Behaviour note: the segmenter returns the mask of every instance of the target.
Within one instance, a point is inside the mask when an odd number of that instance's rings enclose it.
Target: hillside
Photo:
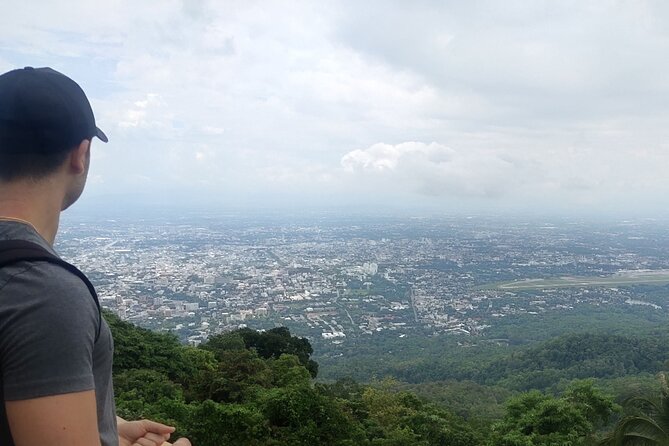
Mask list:
[[[276,446],[286,445],[395,446],[410,445],[498,446],[514,444],[532,445],[565,444],[584,445],[595,438],[597,431],[611,426],[619,406],[591,380],[573,380],[586,377],[607,378],[598,382],[620,397],[639,394],[639,383],[647,388],[650,374],[661,369],[668,352],[666,334],[655,338],[585,333],[562,336],[516,350],[506,356],[498,354],[476,364],[472,355],[469,362],[458,365],[451,360],[453,379],[409,385],[391,379],[362,385],[351,379],[343,379],[329,384],[315,381],[319,366],[311,359],[312,347],[306,339],[293,336],[284,327],[261,332],[245,329],[214,336],[199,348],[183,346],[172,336],[141,329],[106,313],[116,341],[115,364],[115,390],[119,415],[129,419],[150,418],[176,425],[178,435],[189,436],[197,446],[241,445]],[[533,387],[553,390],[546,393],[536,391],[519,392]]]
[[[434,336],[428,335],[399,338],[391,333],[378,335],[366,342],[342,347],[333,354],[326,354],[321,346],[316,347],[321,352],[318,360],[322,369],[321,379],[334,380],[347,376],[362,381],[389,376],[416,385],[440,381],[470,381],[481,385],[500,386],[513,391],[524,391],[534,389],[556,391],[563,389],[565,381],[587,378],[611,379],[628,377],[640,374],[654,374],[664,369],[669,356],[669,329],[665,328],[666,320],[658,315],[642,313],[639,309],[622,312],[612,312],[606,309],[594,307],[578,312],[515,318],[502,321],[484,336],[476,337]]]
[[[465,446],[483,444],[483,438],[463,419],[444,408],[421,400],[411,393],[365,386],[349,381],[328,385],[314,383],[315,363],[309,359],[310,347],[306,340],[294,337],[284,328],[261,333],[245,330],[216,336],[201,348],[180,346],[175,337],[151,332],[121,321],[113,315],[106,314],[116,341],[115,364],[114,372],[118,414],[127,419],[149,418],[177,425],[177,435],[189,437],[197,446],[243,445],[248,446],[315,445],[426,445],[442,445]]]

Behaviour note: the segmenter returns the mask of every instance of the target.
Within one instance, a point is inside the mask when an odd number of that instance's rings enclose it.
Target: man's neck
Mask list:
[[[0,183],[0,217],[24,221],[32,225],[35,229],[50,245],[54,243],[59,224],[60,215],[62,204],[62,198],[57,187],[49,182],[34,182],[22,181],[21,184],[15,183]]]

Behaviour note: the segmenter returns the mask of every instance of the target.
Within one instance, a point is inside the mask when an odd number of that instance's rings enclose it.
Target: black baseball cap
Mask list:
[[[77,83],[65,75],[50,68],[37,68],[27,67],[22,69],[16,69],[0,75],[0,150],[5,151],[46,153],[51,153],[69,150],[81,143],[85,139],[99,138],[102,142],[108,142],[107,136],[97,127],[91,106],[84,92]]]

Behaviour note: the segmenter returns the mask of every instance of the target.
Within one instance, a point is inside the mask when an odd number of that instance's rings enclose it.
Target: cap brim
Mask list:
[[[106,143],[108,142],[108,138],[107,137],[103,131],[96,127],[96,132],[95,136],[101,140],[102,141]]]

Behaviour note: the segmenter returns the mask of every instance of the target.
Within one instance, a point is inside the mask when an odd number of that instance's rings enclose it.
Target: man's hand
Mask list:
[[[191,444],[189,440],[185,438],[181,438],[179,439],[173,443],[166,442],[161,446],[191,446]]]
[[[133,421],[126,421],[119,418],[118,421],[119,446],[161,446],[169,439],[170,435],[176,428],[169,426],[147,420]]]
[[[166,441],[169,440],[171,434],[176,428],[148,420],[130,421],[126,421],[117,416],[119,440],[119,446],[159,446],[172,445]],[[173,444],[176,446],[191,446],[190,442],[183,438],[178,440]]]

